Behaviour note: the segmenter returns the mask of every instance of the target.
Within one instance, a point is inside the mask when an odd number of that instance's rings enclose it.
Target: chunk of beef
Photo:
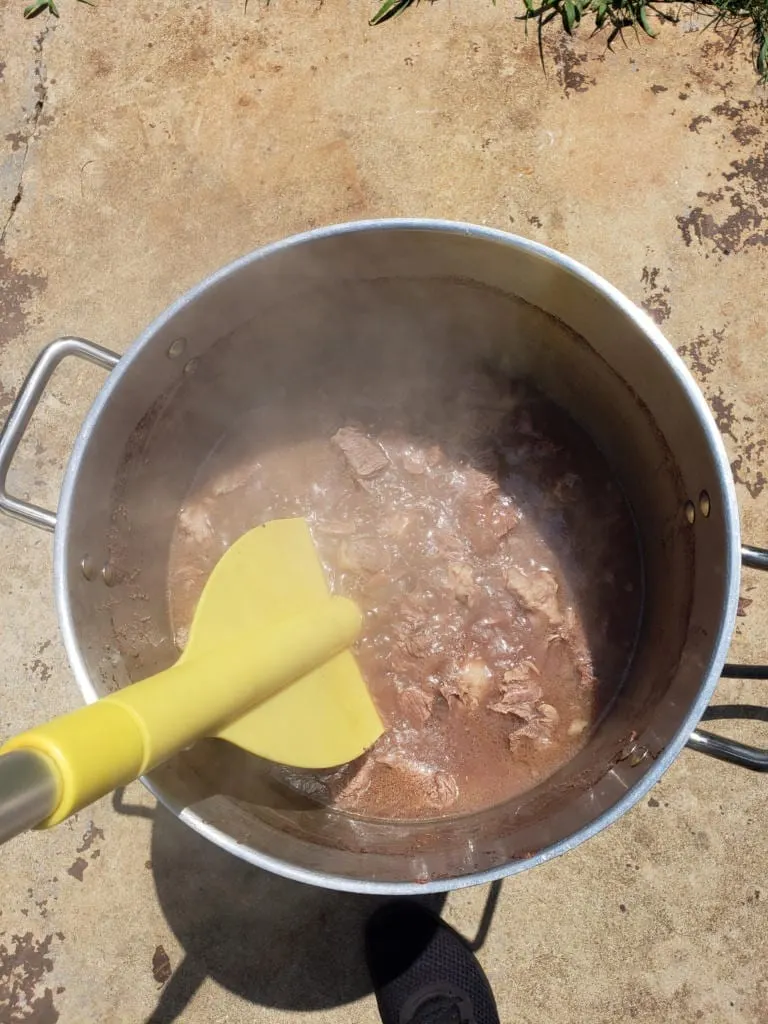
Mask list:
[[[535,718],[537,714],[537,706],[535,702],[517,699],[511,695],[506,695],[497,702],[489,706],[489,710],[502,714],[511,715],[519,719],[523,722],[528,722]]]
[[[520,523],[520,512],[512,503],[510,499],[501,496],[493,503],[488,517],[490,527],[494,537],[499,541],[508,535]]]
[[[499,483],[496,477],[473,466],[469,466],[453,474],[457,485],[461,490],[464,497],[469,501],[476,501],[496,492],[499,490]]]
[[[558,599],[558,584],[553,574],[543,569],[532,569],[525,573],[514,566],[505,572],[505,581],[507,589],[517,597],[526,610],[532,613],[542,613],[553,627],[559,625],[563,620]]]
[[[415,659],[421,659],[426,658],[436,653],[440,646],[440,638],[427,628],[422,628],[407,635],[403,641],[403,645],[408,654]]]
[[[400,696],[400,704],[406,717],[418,725],[425,725],[431,716],[434,702],[434,696],[427,693],[418,687],[412,686],[403,690]]]
[[[572,608],[568,607],[559,625],[547,638],[547,652],[545,669],[548,674],[557,673],[562,675],[576,671],[580,685],[588,687],[595,683],[595,673],[589,646],[584,635],[584,631]]]
[[[520,725],[510,733],[509,738],[510,747],[513,751],[521,740],[528,739],[538,745],[547,745],[552,741],[552,737],[559,723],[559,714],[553,706],[543,702],[538,704],[534,715],[525,719],[519,718]]]
[[[338,547],[337,564],[339,569],[359,575],[377,573],[386,570],[389,564],[389,558],[386,550],[372,538],[362,537],[357,537],[342,540]]]
[[[402,538],[407,532],[413,521],[413,517],[409,513],[401,511],[396,511],[386,516],[381,520],[380,531],[382,535],[389,538],[398,539]]]
[[[478,588],[475,582],[471,566],[465,563],[453,562],[448,565],[446,573],[446,585],[460,603],[471,606],[478,592]]]
[[[332,441],[344,455],[352,471],[356,477],[364,479],[371,477],[385,469],[390,463],[382,447],[359,430],[352,427],[342,427],[332,436]]]
[[[425,450],[410,445],[405,448],[401,455],[400,464],[405,472],[414,476],[422,476],[428,471],[429,467]]]
[[[532,663],[526,662],[504,673],[504,682],[500,688],[500,698],[495,704],[489,705],[489,709],[502,714],[512,714],[525,719],[530,718],[529,709],[534,709],[543,696],[543,691],[536,678],[538,673]]]
[[[459,794],[458,784],[453,776],[443,771],[437,771],[427,778],[424,790],[427,804],[437,810],[445,810],[455,803]]]
[[[456,700],[468,707],[476,707],[487,692],[492,682],[492,674],[487,664],[479,658],[473,658],[462,663],[457,671],[439,687],[441,692],[450,705],[452,701]]]

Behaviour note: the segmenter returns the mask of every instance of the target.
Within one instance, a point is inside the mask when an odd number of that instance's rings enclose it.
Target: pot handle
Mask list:
[[[691,735],[687,745],[692,749],[738,765],[760,771],[768,771],[768,749],[758,748],[697,728]],[[759,707],[738,705],[729,707],[707,709],[702,719],[728,718],[768,720],[768,709]],[[768,680],[768,665],[734,665],[726,664],[720,678]],[[768,570],[768,550],[745,545],[741,548],[741,560],[744,567]]]
[[[56,523],[56,513],[9,494],[7,490],[7,475],[16,451],[50,378],[61,361],[68,356],[77,356],[109,370],[113,369],[121,357],[102,346],[77,337],[63,337],[52,342],[42,350],[29,372],[10,411],[5,424],[0,432],[0,511],[31,525],[52,531]]]

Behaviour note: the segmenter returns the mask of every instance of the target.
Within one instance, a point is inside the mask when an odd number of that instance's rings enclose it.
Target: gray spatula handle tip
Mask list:
[[[15,750],[0,756],[0,844],[45,820],[56,808],[58,801],[58,786],[55,771],[47,758],[30,750]]]

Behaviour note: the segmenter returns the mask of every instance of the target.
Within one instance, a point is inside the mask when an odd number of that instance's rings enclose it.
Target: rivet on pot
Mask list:
[[[200,362],[197,358],[192,358],[185,364],[184,369],[184,373],[188,375],[193,375],[196,371]]]
[[[186,349],[187,342],[185,338],[179,337],[172,342],[167,351],[168,358],[175,359],[182,355]]]
[[[93,580],[95,576],[95,566],[93,560],[90,555],[86,554],[82,559],[80,565],[82,573],[85,579],[89,581]]]
[[[113,566],[109,563],[108,563],[103,566],[101,573],[103,581],[107,587],[112,587],[117,581],[116,573]]]
[[[695,521],[696,511],[693,502],[689,500],[685,503],[684,510],[685,517],[688,523],[692,525]]]
[[[699,509],[701,513],[705,518],[709,517],[711,510],[711,503],[709,494],[706,490],[702,490],[699,497]]]

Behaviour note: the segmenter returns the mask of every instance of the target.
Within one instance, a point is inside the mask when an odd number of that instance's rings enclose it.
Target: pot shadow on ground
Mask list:
[[[759,763],[754,763],[748,766],[755,770],[766,771],[765,756],[768,752],[768,733],[763,726],[768,722],[768,706],[747,704],[733,704],[729,705],[710,705],[704,712],[700,720],[700,724],[712,722],[743,721],[763,723],[762,728],[755,727],[751,738],[734,741],[740,746],[748,742],[748,750],[762,757]],[[731,760],[726,753],[706,749],[699,751],[721,760]],[[726,729],[726,734],[717,728],[713,733],[728,742],[733,742]],[[768,670],[765,675],[757,678],[768,678]],[[730,672],[722,678],[732,677]]]
[[[256,1005],[302,1012],[332,1008],[358,1000],[373,991],[364,960],[364,926],[373,911],[391,897],[357,895],[325,890],[283,879],[238,860],[188,828],[161,806],[154,810],[125,804],[119,790],[112,804],[119,813],[153,818],[151,868],[161,909],[185,953],[164,986],[156,1007],[144,1024],[167,1024],[182,1019],[186,1008],[207,977]],[[492,884],[475,937],[466,936],[472,949],[480,950],[490,930],[502,883]],[[430,894],[414,899],[440,914],[446,894]]]

